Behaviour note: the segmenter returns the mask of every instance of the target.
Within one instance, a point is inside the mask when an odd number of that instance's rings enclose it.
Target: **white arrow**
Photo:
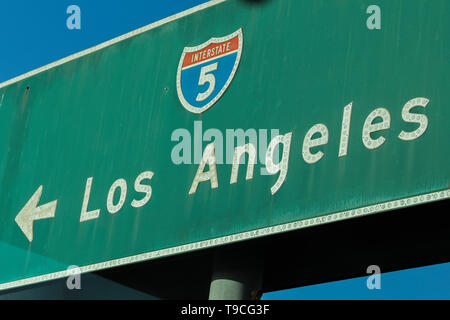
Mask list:
[[[31,243],[33,239],[33,222],[36,220],[51,218],[55,217],[55,213],[57,204],[57,200],[48,203],[37,207],[39,201],[42,193],[43,186],[41,185],[18,214],[14,220]]]

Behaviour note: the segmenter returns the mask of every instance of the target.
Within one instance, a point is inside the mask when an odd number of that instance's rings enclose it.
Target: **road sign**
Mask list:
[[[279,233],[437,200],[449,198],[449,102],[450,3],[446,1],[379,1],[382,12],[381,29],[369,29],[365,21],[369,18],[364,1],[267,1],[260,4],[231,0],[210,2],[69,57],[0,85],[0,205],[0,290],[69,275],[67,267],[74,265],[86,272]]]

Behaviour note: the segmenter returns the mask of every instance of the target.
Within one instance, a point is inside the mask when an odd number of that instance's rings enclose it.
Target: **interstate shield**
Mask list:
[[[215,104],[224,93],[230,84],[234,76],[239,65],[243,44],[243,35],[242,28],[229,35],[219,38],[212,38],[204,43],[194,47],[185,47],[180,58],[177,74],[177,93],[180,101],[184,108],[193,113],[201,113],[205,111]]]

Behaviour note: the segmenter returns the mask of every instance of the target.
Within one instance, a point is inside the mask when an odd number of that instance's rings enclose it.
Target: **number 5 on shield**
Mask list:
[[[208,89],[204,92],[203,93],[199,93],[196,98],[196,101],[202,101],[208,98],[214,90],[216,82],[215,76],[211,73],[208,73],[217,70],[218,62],[202,67],[200,73],[199,81],[198,85],[200,86],[206,83],[209,83]]]

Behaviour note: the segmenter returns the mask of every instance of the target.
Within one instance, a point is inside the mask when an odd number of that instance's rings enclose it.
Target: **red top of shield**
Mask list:
[[[237,34],[235,37],[226,41],[219,43],[212,43],[207,46],[206,47],[194,52],[186,52],[182,67],[183,69],[190,66],[215,58],[231,53],[239,49],[239,38]]]

